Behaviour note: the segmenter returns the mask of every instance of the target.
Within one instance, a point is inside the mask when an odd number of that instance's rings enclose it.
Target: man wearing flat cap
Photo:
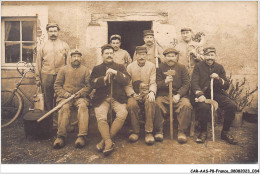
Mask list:
[[[168,107],[170,102],[169,95],[169,85],[172,81],[172,90],[173,112],[174,112],[178,122],[178,135],[177,139],[179,143],[187,143],[187,138],[186,133],[191,123],[192,106],[189,99],[188,95],[190,84],[190,79],[188,71],[184,65],[178,63],[179,55],[179,51],[173,48],[168,48],[162,53],[165,57],[165,63],[162,63],[157,71],[156,76],[157,88],[156,109],[155,126],[157,130],[158,134],[158,139],[162,141],[163,139],[163,127],[164,119],[166,115],[169,111]],[[168,74],[169,70],[175,72],[170,75]]]
[[[192,31],[190,27],[184,27],[181,29],[181,33],[182,39],[176,46],[176,49],[180,51],[179,56],[179,63],[184,64],[188,70],[190,74],[191,74],[196,63],[201,62],[199,61],[203,60],[203,56],[201,50],[202,50],[202,46],[200,43],[192,41],[192,35],[193,35]]]
[[[114,62],[119,64],[123,64],[126,68],[132,61],[132,60],[129,54],[126,50],[120,48],[121,44],[121,36],[117,34],[110,36],[110,44],[113,46],[114,50]]]
[[[94,67],[90,78],[90,82],[93,89],[96,89],[93,99],[93,103],[95,114],[97,121],[99,131],[103,139],[97,144],[96,148],[100,151],[105,155],[109,154],[113,151],[114,147],[114,142],[113,144],[112,139],[122,127],[124,123],[128,113],[127,108],[127,97],[125,91],[125,87],[130,83],[130,77],[125,68],[124,65],[118,64],[113,61],[114,53],[114,49],[111,45],[107,44],[101,47],[103,63]],[[115,111],[116,117],[113,122],[110,129],[107,120],[107,116],[110,106]]]
[[[82,53],[77,49],[71,51],[71,57],[70,64],[62,67],[58,73],[57,78],[54,85],[55,92],[57,95],[57,103],[62,102],[74,94],[76,95],[75,98],[70,101],[62,106],[58,113],[58,127],[57,138],[52,146],[55,148],[60,148],[64,147],[65,143],[65,139],[67,136],[67,132],[69,124],[69,119],[72,105],[78,107],[78,129],[79,127],[78,137],[75,143],[75,147],[80,148],[84,147],[86,143],[86,138],[88,130],[88,122],[89,118],[88,107],[89,99],[88,101],[88,96],[91,90],[89,79],[90,75],[88,70],[85,66],[81,65],[82,57]]]
[[[143,37],[145,44],[141,46],[145,46],[147,49],[147,60],[155,64],[156,66],[156,58],[157,56],[158,60],[159,63],[164,61],[163,58],[162,53],[162,49],[156,43],[154,36],[154,31],[152,30],[144,30],[143,33]],[[136,51],[134,54],[133,61],[137,60]]]
[[[51,23],[47,24],[46,29],[48,33],[48,41],[44,42],[38,53],[36,61],[36,82],[39,87],[41,85],[44,94],[45,110],[50,110],[53,108],[54,104],[54,89],[53,87],[57,74],[62,66],[66,65],[69,51],[70,49],[67,43],[66,43],[58,38],[60,29],[58,25],[54,23]]]
[[[197,109],[199,114],[198,113],[199,119],[198,117],[200,128],[200,133],[196,141],[198,143],[204,143],[207,138],[207,124],[210,118],[211,114],[211,109],[210,104],[205,103],[205,99],[211,99],[211,91],[210,82],[212,77],[214,79],[213,86],[214,100],[218,102],[218,106],[225,111],[224,118],[223,128],[221,134],[221,139],[225,140],[228,143],[233,144],[237,143],[233,137],[229,132],[230,127],[233,119],[234,119],[236,110],[237,109],[236,105],[228,96],[226,92],[230,85],[227,79],[225,70],[224,70],[223,66],[219,64],[215,61],[217,57],[216,54],[216,49],[213,47],[208,47],[204,49],[204,54],[205,60],[195,65],[191,80],[191,84],[192,94],[194,96],[193,101],[196,102],[194,105]]]
[[[126,92],[129,97],[128,102],[128,111],[131,118],[132,131],[129,137],[130,142],[134,142],[138,140],[140,131],[139,118],[138,118],[140,110],[139,104],[144,104],[145,108],[145,142],[149,145],[154,144],[153,130],[153,126],[155,114],[155,95],[157,90],[156,79],[156,70],[155,65],[151,62],[147,60],[147,48],[144,46],[136,46],[136,56],[137,60],[130,64],[127,68],[128,73],[129,73],[132,79],[130,83],[126,88]],[[136,89],[135,88],[135,84],[137,84]]]

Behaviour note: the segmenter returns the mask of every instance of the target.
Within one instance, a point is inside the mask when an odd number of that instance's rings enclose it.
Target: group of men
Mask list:
[[[198,47],[192,39],[192,32],[190,28],[182,28],[181,33],[184,42],[173,48],[168,48],[164,50],[156,49],[153,30],[145,30],[143,37],[145,44],[141,46],[137,46],[133,58],[133,62],[128,52],[120,48],[121,42],[121,36],[117,34],[110,36],[110,44],[103,45],[101,49],[101,54],[103,59],[103,63],[94,67],[91,73],[85,66],[81,64],[82,58],[82,53],[77,49],[70,51],[69,46],[64,42],[58,39],[58,34],[60,29],[57,24],[51,23],[45,27],[48,33],[49,39],[42,47],[38,54],[36,75],[37,85],[42,87],[45,98],[46,110],[51,110],[53,106],[53,101],[61,102],[74,95],[73,99],[62,106],[58,113],[58,128],[57,137],[53,145],[54,148],[60,148],[64,147],[68,129],[71,107],[75,105],[78,109],[78,124],[79,130],[77,138],[74,146],[80,148],[85,146],[88,132],[88,127],[89,117],[88,108],[90,100],[89,95],[94,88],[95,92],[91,102],[94,108],[98,129],[102,137],[96,148],[105,155],[110,154],[114,148],[114,142],[112,140],[123,126],[127,116],[129,115],[131,122],[131,127],[129,139],[131,142],[135,142],[139,139],[140,133],[140,122],[139,113],[143,105],[145,114],[145,144],[152,145],[156,141],[162,142],[164,137],[163,125],[169,111],[170,99],[173,103],[173,112],[175,113],[178,123],[178,134],[177,139],[180,144],[187,142],[187,131],[191,125],[192,117],[192,113],[196,109],[200,128],[200,132],[196,142],[199,143],[204,143],[207,138],[207,126],[210,116],[210,104],[205,103],[206,99],[210,99],[210,80],[214,78],[214,98],[225,112],[223,127],[220,138],[231,144],[237,143],[229,132],[230,126],[236,110],[236,106],[232,100],[228,98],[225,92],[229,86],[223,66],[215,62],[216,57],[216,49],[212,47],[208,47],[201,51],[197,51]],[[108,125],[108,114],[112,108],[115,113],[115,119]],[[169,99],[169,85],[172,85],[172,95]],[[157,62],[161,62],[157,68]],[[54,92],[57,97],[54,99]]]

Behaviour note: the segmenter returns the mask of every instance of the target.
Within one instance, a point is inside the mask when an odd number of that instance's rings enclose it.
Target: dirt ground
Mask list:
[[[195,137],[188,137],[188,143],[181,145],[176,140],[176,132],[174,136],[174,140],[170,140],[169,131],[169,124],[165,124],[165,138],[163,142],[157,142],[151,146],[147,146],[144,141],[144,134],[142,134],[139,141],[135,143],[128,143],[128,131],[130,126],[126,123],[120,132],[114,140],[116,144],[114,152],[109,157],[104,157],[103,154],[98,152],[95,147],[100,139],[100,135],[97,129],[96,120],[92,114],[90,117],[88,141],[87,146],[81,149],[76,149],[74,146],[74,142],[76,138],[77,131],[69,133],[67,138],[66,145],[63,149],[56,150],[51,147],[56,135],[56,129],[53,130],[53,135],[47,139],[38,139],[30,136],[25,138],[22,116],[8,127],[2,129],[1,134],[1,160],[2,164],[74,164],[227,164],[247,164],[252,163],[254,164],[258,162],[258,128],[257,123],[251,123],[244,121],[242,127],[236,128],[230,128],[239,142],[239,145],[229,145],[220,139],[221,124],[217,124],[215,129],[216,135],[216,142],[212,142],[212,138],[209,133],[208,141],[204,144],[198,144],[194,141],[198,133],[197,131]],[[142,130],[144,129],[142,125]]]

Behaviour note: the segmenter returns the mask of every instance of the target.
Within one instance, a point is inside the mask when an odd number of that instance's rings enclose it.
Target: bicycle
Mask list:
[[[32,84],[22,83],[28,73],[30,72],[34,73],[35,69],[32,63],[28,63],[23,61],[19,61],[16,66],[17,70],[22,76],[20,80],[16,85],[15,89],[11,90],[1,90],[1,127],[3,128],[9,125],[15,121],[22,113],[23,111],[24,104],[23,95],[33,106],[34,102],[34,101],[29,98],[22,90],[20,87],[22,85],[30,85]]]

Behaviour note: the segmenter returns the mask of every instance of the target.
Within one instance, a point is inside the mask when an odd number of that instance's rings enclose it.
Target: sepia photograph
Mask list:
[[[133,168],[128,170],[124,166],[130,167],[134,164],[140,164],[137,169],[146,166],[145,172],[159,172],[158,170],[167,167],[164,172],[212,173],[216,172],[247,173],[259,173],[258,146],[258,1],[79,1],[1,1],[1,165],[13,171],[12,165],[21,164],[26,168],[26,164],[47,164],[54,168],[60,164],[69,168],[69,164],[85,164],[86,168],[96,167],[98,172],[101,167],[94,164],[105,164],[112,171],[103,169],[103,173],[117,170],[112,166],[120,164],[119,172],[132,172]],[[236,167],[226,169],[216,168],[211,170],[204,167],[223,164],[236,165]],[[237,167],[243,164],[255,164],[250,167]],[[90,172],[79,170],[75,172]],[[44,168],[37,171],[43,172]]]

